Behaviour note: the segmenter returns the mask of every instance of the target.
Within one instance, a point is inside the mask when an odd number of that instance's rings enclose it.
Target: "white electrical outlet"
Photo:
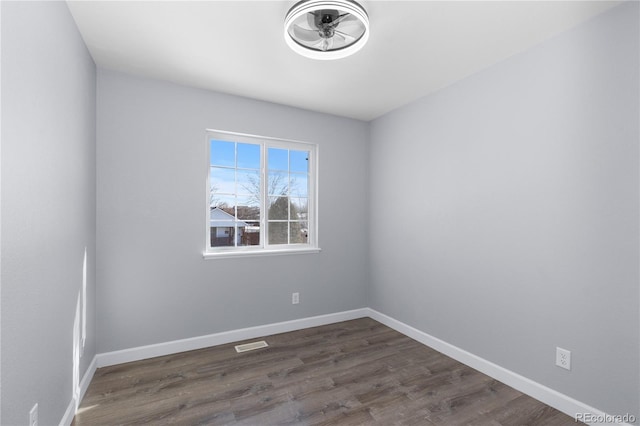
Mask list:
[[[29,421],[28,425],[31,426],[38,426],[38,404],[36,403],[32,408],[29,413]]]
[[[292,304],[299,304],[299,294],[298,292],[294,292],[293,294],[292,292]]]
[[[556,365],[562,368],[569,370],[571,370],[571,352],[568,350],[557,347],[556,350]]]

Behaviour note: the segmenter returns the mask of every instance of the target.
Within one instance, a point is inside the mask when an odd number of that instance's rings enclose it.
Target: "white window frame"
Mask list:
[[[318,188],[318,145],[312,143],[226,131],[211,129],[206,129],[206,141],[205,208],[205,249],[203,255],[204,259],[212,259],[236,257],[293,254],[316,253],[321,251],[318,245]],[[240,143],[260,144],[261,156],[261,167],[260,172],[261,178],[260,233],[260,244],[255,246],[223,247],[212,247],[210,236],[210,143],[211,139]],[[268,211],[267,166],[268,148],[277,148],[293,150],[305,150],[309,152],[308,195],[308,225],[309,233],[307,243],[269,245],[268,240],[268,221],[266,216]]]

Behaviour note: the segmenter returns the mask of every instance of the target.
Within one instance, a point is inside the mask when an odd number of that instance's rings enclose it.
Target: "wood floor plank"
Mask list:
[[[75,426],[159,424],[164,425],[242,425],[257,426],[280,425],[393,425],[561,426],[577,424],[572,418],[369,318],[364,318],[252,340],[267,340],[269,347],[239,354],[235,352],[234,345],[251,342],[245,341],[108,367],[97,370],[73,422]]]

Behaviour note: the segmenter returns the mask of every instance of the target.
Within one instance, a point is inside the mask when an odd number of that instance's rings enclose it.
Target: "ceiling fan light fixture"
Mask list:
[[[361,5],[352,0],[303,0],[291,7],[286,16],[284,23],[284,37],[286,42],[292,50],[302,55],[313,59],[328,60],[344,58],[360,50],[366,43],[369,37],[369,21],[367,13]]]

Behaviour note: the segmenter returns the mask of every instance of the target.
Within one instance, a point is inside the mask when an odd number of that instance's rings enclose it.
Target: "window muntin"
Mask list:
[[[316,248],[315,223],[315,145],[311,144],[214,131],[209,131],[208,136],[209,160],[209,176],[207,182],[208,204],[207,244],[206,251],[212,253],[235,251],[249,251]]]

